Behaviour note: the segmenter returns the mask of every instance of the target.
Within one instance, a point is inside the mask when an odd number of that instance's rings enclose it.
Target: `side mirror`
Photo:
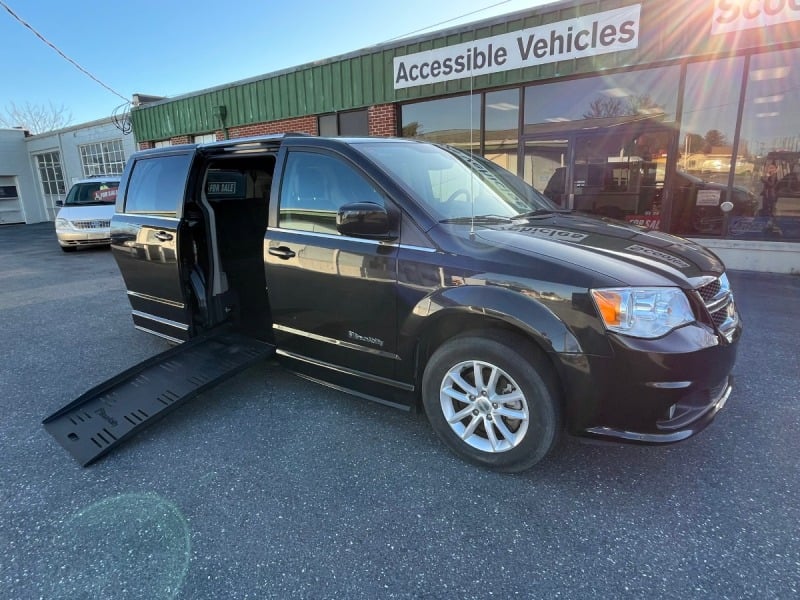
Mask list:
[[[64,205],[63,201],[59,199],[55,201],[55,206],[58,207],[63,207]]]
[[[357,202],[343,205],[337,212],[336,223],[337,229],[341,234],[346,235],[379,239],[391,239],[389,217],[388,213],[384,207],[371,202]]]

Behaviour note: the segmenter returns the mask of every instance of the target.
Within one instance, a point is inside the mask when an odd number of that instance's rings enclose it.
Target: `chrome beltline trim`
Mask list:
[[[412,250],[431,253],[438,252],[435,248],[418,246],[403,244],[398,244],[390,241],[374,240],[337,235],[318,232],[312,232],[275,227],[269,227],[266,232],[272,232],[289,233],[313,237],[337,240],[345,239],[349,241],[367,244],[376,246],[393,247],[408,250]]]
[[[286,333],[303,337],[330,344],[337,346],[359,351],[390,359],[399,360],[399,355],[383,351],[365,346],[312,333],[277,324],[273,324],[273,329]]]
[[[150,212],[144,211],[139,212],[135,211],[124,212],[124,216],[130,217],[141,218],[145,218],[149,221],[150,220],[158,219],[160,221],[166,221],[171,222],[180,223],[181,219],[178,217],[164,216]]]
[[[173,337],[138,325],[134,325],[135,329],[142,331],[155,336],[163,338],[175,343],[180,344],[184,341]]]
[[[182,309],[185,308],[185,304],[183,303],[170,300],[136,292],[131,291],[127,291],[128,296],[130,296],[171,306]]]
[[[353,376],[396,388],[406,391],[414,391],[414,386],[389,379],[373,375],[352,369],[348,369],[335,365],[300,355],[281,349],[276,349],[277,355],[303,362],[330,370]],[[323,382],[326,384],[347,391],[350,389]],[[303,375],[310,378],[312,377]]]
[[[141,311],[136,310],[132,310],[133,315],[171,327],[185,331],[189,331],[189,325],[187,324],[181,323],[160,317],[155,316]]]

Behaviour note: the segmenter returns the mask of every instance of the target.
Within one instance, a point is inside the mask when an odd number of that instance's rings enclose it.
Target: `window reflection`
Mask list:
[[[800,238],[800,113],[797,109],[798,90],[800,89],[800,49],[752,56],[751,60],[741,135],[742,144],[755,171],[743,184],[758,199],[759,209],[755,218],[734,220],[731,225],[731,235],[737,237]],[[770,171],[774,172],[775,184],[769,179]]]
[[[758,239],[800,239],[800,113],[796,108],[800,79],[800,49],[751,55],[747,74],[743,114],[737,123],[746,56],[687,63],[680,131],[675,128],[681,67],[677,65],[485,92],[483,108],[480,93],[403,105],[402,118],[403,135],[479,150],[481,133],[485,157],[523,178],[559,205],[661,227],[662,207],[669,211],[669,232],[683,235],[740,237]],[[764,194],[768,169],[775,171],[774,197]],[[725,199],[734,204],[727,222],[720,208]],[[736,151],[737,126],[741,127]],[[482,107],[484,126],[479,128]]]
[[[480,145],[480,94],[475,94],[415,103],[402,106],[401,112],[402,136],[417,138],[439,143],[446,143],[462,149],[478,152]]]
[[[681,153],[677,168],[685,172],[706,175],[706,180],[726,183],[732,163],[732,146],[735,130],[739,96],[736,91],[742,79],[743,58],[737,58],[691,64],[687,70],[681,133]],[[746,161],[742,156],[742,169],[746,168]]]
[[[526,87],[524,110],[525,133],[539,133],[543,130],[537,124],[554,123],[590,119],[619,120],[629,121],[637,117],[673,121],[675,117],[677,98],[678,66],[656,69],[635,71],[549,84]]]
[[[663,183],[668,150],[675,133],[668,129],[657,130],[652,124],[643,122],[634,128],[630,126],[612,128],[605,132],[577,137],[576,144],[572,191],[575,209],[622,220],[629,220],[655,228],[659,227]]]
[[[744,144],[740,144],[739,156],[734,159],[733,150],[739,95],[744,59],[740,57],[690,64],[687,69],[681,130],[676,171],[670,183],[672,203],[670,232],[679,234],[716,236],[723,234],[723,214],[719,206],[728,198],[734,203],[733,216],[747,216],[755,213],[755,198],[743,187],[752,177],[754,166]],[[735,172],[734,187],[728,197],[728,179],[732,168]]]
[[[519,133],[519,118],[520,92],[518,88],[487,93],[485,99],[485,127],[484,156],[495,163],[513,173],[517,173],[517,156]]]

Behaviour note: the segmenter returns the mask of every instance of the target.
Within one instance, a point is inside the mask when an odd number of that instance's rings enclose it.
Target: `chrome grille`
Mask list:
[[[97,219],[95,220],[84,220],[72,221],[73,227],[77,229],[101,229],[110,227],[110,220],[106,219]]]
[[[708,284],[701,287],[697,290],[703,299],[706,304],[713,299],[720,292],[721,286],[719,279],[715,279],[715,280]]]
[[[728,317],[727,314],[727,310],[721,309],[711,314],[712,321],[718,329],[724,324]]]
[[[723,284],[719,277],[710,282],[697,288],[696,291],[702,299],[707,309],[712,322],[717,330],[730,340],[738,322],[738,316],[735,309],[733,296],[725,278],[726,285]]]

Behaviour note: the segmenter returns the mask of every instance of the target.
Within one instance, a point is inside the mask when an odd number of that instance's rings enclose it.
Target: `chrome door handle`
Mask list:
[[[296,256],[295,252],[289,248],[285,246],[280,246],[278,247],[270,247],[268,250],[269,254],[285,260]]]
[[[173,235],[167,232],[161,231],[159,231],[153,236],[160,241],[169,241],[173,239]]]

